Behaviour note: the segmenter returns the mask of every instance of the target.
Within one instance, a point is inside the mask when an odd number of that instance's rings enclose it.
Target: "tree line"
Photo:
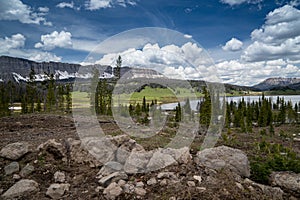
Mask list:
[[[30,113],[51,112],[58,111],[63,112],[70,113],[72,108],[72,98],[71,94],[72,88],[72,84],[68,83],[66,84],[58,83],[55,79],[53,74],[49,74],[45,73],[47,78],[42,81],[37,81],[35,70],[31,69],[28,80],[25,82],[15,83],[11,81],[5,82],[0,82],[0,116],[6,116],[12,114],[12,110],[20,105],[22,114]]]

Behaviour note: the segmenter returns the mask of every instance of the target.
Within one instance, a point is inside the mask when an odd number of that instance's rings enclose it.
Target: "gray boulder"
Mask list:
[[[121,195],[123,191],[122,189],[117,183],[113,182],[114,183],[111,183],[108,187],[104,189],[103,193],[107,198],[108,199],[112,199],[112,200],[116,199],[119,195]]]
[[[159,151],[154,152],[153,156],[152,157],[147,165],[147,170],[150,171],[154,171],[159,169],[164,168],[172,164],[173,164],[177,163],[175,159],[169,154],[164,153],[163,154],[162,149],[157,150]]]
[[[149,161],[153,155],[153,151],[145,152],[147,151],[138,151],[134,149],[133,149],[124,166],[124,171],[127,173],[132,174],[146,172],[147,170],[147,165]]]
[[[29,152],[29,145],[27,143],[23,142],[15,142],[17,143],[12,143],[7,145],[1,149],[0,153],[0,157],[2,157],[13,160],[17,160]]]
[[[197,153],[198,162],[200,162],[198,164],[205,166],[212,169],[219,170],[225,168],[225,169],[229,169],[234,172],[241,176],[245,177],[249,177],[250,175],[250,167],[248,159],[246,155],[243,151],[225,146],[220,146],[218,147],[205,149]]]
[[[271,175],[271,184],[274,186],[278,186],[286,190],[295,192],[300,194],[300,174],[298,174],[291,172],[273,172]]]
[[[19,163],[17,162],[11,162],[11,163],[4,167],[5,175],[10,175],[16,172],[18,172],[20,167],[19,168]]]
[[[64,195],[65,193],[65,192],[69,191],[70,184],[63,184],[53,183],[55,184],[51,184],[50,186],[47,190],[46,195],[52,198],[53,199],[58,199]]]
[[[34,170],[34,166],[33,166],[29,164],[28,163],[25,167],[24,166],[20,172],[20,176],[22,177],[25,177],[32,173]]]
[[[20,197],[24,195],[26,195],[32,192],[35,192],[39,190],[39,186],[38,183],[32,180],[26,179],[22,179],[16,183],[5,192],[2,196],[5,199],[10,199]]]

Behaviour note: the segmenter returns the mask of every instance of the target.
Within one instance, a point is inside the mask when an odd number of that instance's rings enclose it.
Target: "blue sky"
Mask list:
[[[207,50],[214,61],[219,74],[223,82],[236,84],[251,85],[270,77],[300,77],[300,0],[171,0],[61,0],[42,1],[38,0],[0,0],[0,54],[26,58],[37,61],[56,61],[76,63],[82,63],[90,53],[91,50],[104,40],[114,35],[134,28],[151,27],[166,28],[180,32],[199,44],[198,47]],[[195,71],[173,68],[180,73],[186,73],[188,78]],[[185,54],[196,55],[189,51],[195,51],[195,48],[185,48]],[[164,46],[158,41],[159,51]],[[182,49],[183,45],[173,44]]]

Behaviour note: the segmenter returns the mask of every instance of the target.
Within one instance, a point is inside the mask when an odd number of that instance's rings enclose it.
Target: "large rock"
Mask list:
[[[300,174],[298,174],[290,172],[273,172],[271,175],[271,184],[274,186],[278,186],[286,190],[295,192],[300,194]]]
[[[71,138],[70,138],[64,143],[68,144],[65,146],[69,146],[69,150],[67,154],[68,157],[67,158],[71,161],[80,164],[88,164],[92,167],[98,167],[102,165],[104,165],[93,156],[85,149],[83,147],[80,140],[75,140]]]
[[[118,197],[118,196],[122,194],[123,190],[122,189],[117,183],[113,182],[114,183],[111,183],[108,187],[104,189],[103,194],[108,198],[106,199],[111,199],[113,200]]]
[[[29,145],[27,143],[23,142],[15,142],[17,143],[13,143],[9,144],[2,148],[0,152],[0,156],[5,158],[13,160],[17,160],[23,156],[27,153],[29,152]]]
[[[46,151],[54,156],[55,159],[63,159],[61,158],[65,157],[65,147],[59,142],[58,142],[54,139],[49,139],[49,140],[42,144],[38,146],[37,150],[40,151]]]
[[[113,143],[111,138],[109,137],[91,137],[89,138],[84,138],[82,141],[83,148],[87,150],[92,156],[103,164],[104,164],[110,161],[114,160],[115,154],[116,149],[117,151],[117,146]]]
[[[11,162],[11,163],[4,167],[5,175],[10,175],[16,172],[18,172],[20,167],[19,168],[19,163],[17,162]]]
[[[138,151],[134,149],[133,149],[124,166],[124,170],[126,173],[133,174],[138,173],[142,173],[147,171],[147,165],[149,161],[153,155],[153,151],[145,152],[147,151]]]
[[[97,174],[97,178],[101,178],[105,176],[109,175],[115,172],[122,171],[123,171],[123,165],[117,162],[112,161],[107,163],[100,169],[100,170]]]
[[[58,199],[64,195],[65,193],[65,192],[69,191],[70,184],[65,184],[61,183],[63,184],[53,183],[55,184],[51,184],[49,188],[47,190],[46,195],[52,198],[53,199]]]
[[[192,157],[189,151],[190,149],[188,147],[184,147],[179,149],[167,148],[162,150],[162,153],[171,155],[179,164],[186,164],[191,161]]]
[[[162,149],[157,150],[159,151],[155,151],[155,152],[147,165],[147,171],[154,171],[159,169],[164,168],[172,164],[178,163],[176,161],[170,154],[162,153]]]
[[[198,161],[200,165],[203,165],[207,167],[212,169],[219,170],[224,168],[229,169],[241,176],[245,177],[249,177],[250,175],[250,168],[248,159],[246,155],[243,151],[225,146],[218,146],[220,147],[211,148],[200,151],[197,154]]]
[[[25,167],[24,166],[20,172],[20,176],[22,177],[25,177],[31,174],[34,170],[34,166],[30,164],[27,164]]]
[[[273,187],[257,183],[247,178],[244,180],[244,184],[248,186],[248,189],[253,188],[253,187],[258,189],[262,191],[269,199],[276,200],[282,200],[284,195],[284,192],[280,189],[282,188],[277,187]]]
[[[26,195],[27,195],[32,192],[35,192],[39,190],[39,186],[38,183],[32,180],[26,179],[22,179],[24,180],[21,180],[16,183],[3,194],[2,197],[5,199],[10,199],[20,197]]]

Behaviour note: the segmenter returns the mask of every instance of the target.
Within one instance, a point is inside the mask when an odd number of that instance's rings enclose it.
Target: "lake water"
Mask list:
[[[291,101],[294,106],[295,104],[300,102],[300,95],[275,95],[277,96],[265,96],[265,98],[271,98],[273,102],[276,102],[278,96],[281,98],[285,98],[284,99],[286,102]],[[233,97],[226,97],[226,101],[228,102],[232,101],[234,102],[238,102],[242,100],[243,97],[244,99],[244,101],[247,102],[257,101],[262,98],[260,97],[262,96],[237,96]],[[177,103],[167,103],[169,104],[165,104],[161,105],[162,110],[173,110],[179,104]],[[197,103],[198,105],[199,100],[192,100],[191,102],[190,100],[191,109],[195,111],[196,111]],[[186,103],[182,102],[181,101],[181,106],[182,106]]]

